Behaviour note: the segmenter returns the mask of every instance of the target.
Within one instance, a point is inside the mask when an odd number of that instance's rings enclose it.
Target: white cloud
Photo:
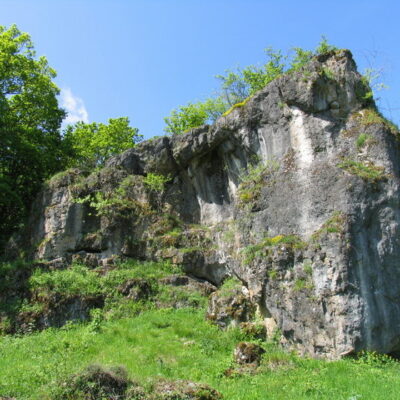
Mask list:
[[[61,106],[65,109],[67,113],[67,117],[64,121],[64,124],[72,124],[81,121],[87,123],[89,122],[88,113],[86,109],[83,101],[81,98],[74,96],[70,88],[63,88],[60,94],[61,102]]]

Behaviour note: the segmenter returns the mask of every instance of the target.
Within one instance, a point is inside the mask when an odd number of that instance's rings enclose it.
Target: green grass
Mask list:
[[[320,76],[324,77],[329,80],[334,80],[335,78],[334,72],[328,68],[326,67],[322,67],[320,71]]]
[[[260,198],[262,187],[273,183],[272,177],[274,173],[279,170],[279,165],[274,159],[266,162],[258,162],[254,165],[249,164],[246,170],[241,173],[239,177],[240,179],[240,184],[238,189],[239,207],[251,206]]]
[[[69,375],[83,370],[87,365],[95,363],[107,366],[124,365],[131,378],[146,386],[154,380],[163,377],[169,379],[187,379],[208,384],[220,391],[227,400],[290,399],[360,399],[365,400],[398,399],[400,365],[396,362],[369,355],[356,362],[350,359],[334,362],[327,362],[300,358],[292,354],[284,352],[271,344],[263,344],[267,351],[257,375],[237,375],[233,378],[224,377],[223,372],[232,365],[232,352],[237,342],[244,339],[237,329],[222,331],[204,321],[204,309],[151,310],[134,318],[103,322],[100,333],[95,333],[86,325],[71,326],[66,329],[52,329],[22,337],[0,337],[0,396],[16,396],[19,400],[30,399],[47,399]]]
[[[338,211],[334,211],[331,217],[326,220],[322,227],[313,233],[311,237],[311,242],[316,243],[320,240],[322,236],[333,233],[334,234],[343,234],[345,229],[346,221],[346,216],[342,212]]]
[[[29,319],[43,316],[47,309],[53,307],[57,301],[62,301],[73,297],[88,298],[102,298],[106,301],[103,312],[106,319],[112,319],[135,315],[145,310],[153,308],[158,304],[172,305],[177,302],[187,305],[195,305],[204,304],[204,300],[195,290],[185,291],[178,287],[165,287],[159,284],[159,279],[175,274],[182,274],[182,269],[167,262],[142,262],[131,260],[119,264],[113,269],[104,274],[101,270],[91,269],[83,265],[73,265],[66,269],[50,270],[21,262],[9,263],[0,263],[0,333],[12,333],[19,330],[18,318],[24,313],[34,314]],[[134,302],[124,296],[118,291],[118,287],[129,280],[138,278],[144,279],[150,287],[150,297]]]
[[[48,294],[61,294],[67,296],[79,295],[83,296],[87,296],[110,293],[119,285],[130,279],[141,278],[153,280],[165,277],[172,274],[181,273],[181,269],[167,262],[162,263],[156,262],[138,262],[133,260],[118,264],[116,269],[110,271],[105,275],[100,275],[94,270],[82,265],[73,265],[67,269],[51,271],[44,271],[39,268],[35,270],[29,280],[30,289],[35,292],[38,297],[42,297]]]
[[[34,272],[29,280],[31,290],[36,293],[38,297],[43,297],[49,294],[62,294],[68,296],[79,295],[86,296],[95,295],[101,293],[102,289],[101,281],[95,272],[82,265],[73,265],[72,267],[64,270],[44,271],[38,268]]]
[[[229,278],[224,280],[223,284],[219,287],[218,294],[219,292],[219,297],[228,297],[236,293],[236,291],[241,289],[243,285],[241,281],[237,278],[235,277],[231,277]]]
[[[377,110],[373,108],[367,108],[363,110],[358,114],[361,123],[366,126],[377,124],[379,124],[383,125],[393,133],[393,134],[398,135],[399,131],[399,129],[395,124],[384,117]]]
[[[294,284],[294,290],[296,291],[300,291],[306,289],[312,290],[314,287],[313,283],[304,278],[300,278],[296,280]]]
[[[373,136],[365,133],[362,133],[357,137],[356,142],[356,146],[358,150],[361,150],[364,146],[372,141],[373,141]]]
[[[226,400],[290,399],[354,399],[398,399],[400,364],[392,359],[372,353],[364,353],[357,361],[349,359],[331,362],[301,358],[293,353],[285,352],[274,344],[257,341],[267,350],[256,375],[235,373],[229,377],[223,373],[234,366],[232,353],[237,343],[251,338],[235,327],[224,332],[205,320],[206,298],[195,292],[191,292],[182,287],[163,285],[156,280],[181,271],[169,263],[159,263],[130,261],[121,264],[104,275],[77,264],[70,269],[49,271],[37,268],[29,279],[29,266],[25,264],[0,264],[0,288],[6,291],[16,284],[15,273],[19,271],[27,278],[25,284],[36,294],[82,295],[107,294],[104,310],[92,309],[92,320],[87,323],[70,323],[59,329],[53,328],[24,335],[0,336],[0,396],[8,396],[23,400],[46,400],[57,394],[67,378],[96,363],[107,367],[124,365],[131,379],[146,387],[161,378],[174,380],[185,379],[208,384],[222,393]],[[135,302],[118,295],[116,288],[127,279],[144,278],[154,283],[155,298]],[[276,245],[298,246],[303,244],[295,235],[281,236],[262,240],[262,247],[272,247]],[[220,291],[229,293],[241,284],[236,278],[225,280]],[[323,228],[337,230],[342,217],[336,212]],[[304,278],[296,281],[295,290],[309,289],[310,283]],[[191,307],[176,309],[167,306],[178,301]],[[22,302],[21,309],[35,308],[41,304]],[[311,267],[304,261],[305,273]]]
[[[376,182],[385,178],[384,168],[375,165],[371,163],[367,165],[353,160],[345,159],[337,165],[339,168],[343,169],[351,174],[356,175],[363,179],[363,180],[372,182]]]
[[[304,249],[308,244],[302,241],[299,236],[295,235],[279,235],[274,237],[266,237],[256,244],[245,247],[242,252],[243,257],[243,261],[245,264],[249,264],[258,256],[264,256],[268,254],[270,250],[278,246],[284,246],[289,248],[300,249]]]

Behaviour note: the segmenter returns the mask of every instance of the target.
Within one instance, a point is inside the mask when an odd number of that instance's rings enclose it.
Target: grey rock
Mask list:
[[[234,359],[237,364],[252,364],[259,365],[261,361],[262,354],[266,352],[260,345],[250,342],[241,342],[235,347],[234,354]]]
[[[237,326],[241,323],[250,321],[254,318],[256,310],[255,303],[251,301],[247,289],[239,285],[228,290],[224,289],[219,290],[211,294],[209,298],[209,302],[206,316],[208,319],[222,328],[227,328],[231,326]]]
[[[32,257],[44,260],[65,259],[67,263],[80,252],[99,263],[115,255],[155,260],[165,258],[183,265],[187,272],[218,285],[229,275],[237,276],[247,286],[249,299],[257,306],[271,332],[275,325],[282,333],[282,343],[314,357],[336,358],[365,349],[388,353],[400,350],[400,271],[398,261],[400,257],[399,154],[398,133],[373,110],[374,105],[366,95],[369,89],[363,82],[350,53],[346,51],[337,51],[316,57],[299,71],[283,75],[255,94],[245,105],[218,119],[214,125],[196,128],[183,135],[150,140],[109,160],[105,169],[89,178],[76,171],[56,185],[44,188],[34,205],[28,229],[20,235],[20,243],[30,243]],[[132,183],[124,199],[125,208],[118,206],[111,215],[99,215],[85,203],[75,202],[74,196],[82,197],[99,190],[115,194],[121,181],[128,177]],[[162,194],[152,193],[142,183],[143,176],[151,172],[171,177]],[[246,174],[255,158],[260,160],[260,172],[256,179],[246,181]],[[355,144],[360,133],[367,133],[369,140],[362,146]],[[166,215],[172,216],[178,222],[171,224]],[[198,225],[204,228],[199,235]]]
[[[130,279],[118,287],[118,291],[123,295],[130,299],[135,301],[148,299],[152,295],[154,291],[150,282],[144,279],[138,278],[134,279]]]

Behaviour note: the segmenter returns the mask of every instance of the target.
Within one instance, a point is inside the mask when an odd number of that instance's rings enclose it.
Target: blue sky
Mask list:
[[[288,52],[293,46],[314,49],[323,34],[334,45],[352,50],[361,71],[370,66],[382,71],[381,80],[390,88],[378,93],[383,113],[396,122],[400,123],[400,55],[399,51],[400,29],[400,1],[337,0],[328,2],[321,1],[215,0],[37,0],[0,0],[0,24],[7,26],[15,22],[21,30],[30,33],[38,54],[47,56],[50,65],[58,71],[57,84],[62,89],[64,106],[70,110],[70,120],[83,119],[88,121],[106,122],[109,117],[129,116],[132,126],[138,127],[145,138],[163,134],[164,118],[174,108],[192,101],[201,100],[213,93],[219,82],[213,77],[229,68],[264,62],[263,49],[269,46]]]

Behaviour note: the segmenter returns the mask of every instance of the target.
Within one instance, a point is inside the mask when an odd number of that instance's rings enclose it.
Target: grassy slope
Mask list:
[[[360,363],[349,360],[330,362],[302,359],[283,353],[270,345],[260,373],[256,375],[228,378],[223,376],[223,371],[231,365],[233,347],[242,338],[237,330],[223,332],[204,321],[204,309],[150,310],[136,317],[103,322],[99,331],[93,328],[93,324],[71,326],[64,329],[52,329],[22,337],[0,337],[0,395],[12,395],[20,399],[46,399],[63,378],[82,369],[90,363],[100,363],[106,365],[124,364],[133,378],[143,385],[160,376],[173,379],[188,379],[208,383],[223,393],[225,399],[349,399],[398,399],[400,395],[400,364],[396,362],[382,363],[371,357]]]

